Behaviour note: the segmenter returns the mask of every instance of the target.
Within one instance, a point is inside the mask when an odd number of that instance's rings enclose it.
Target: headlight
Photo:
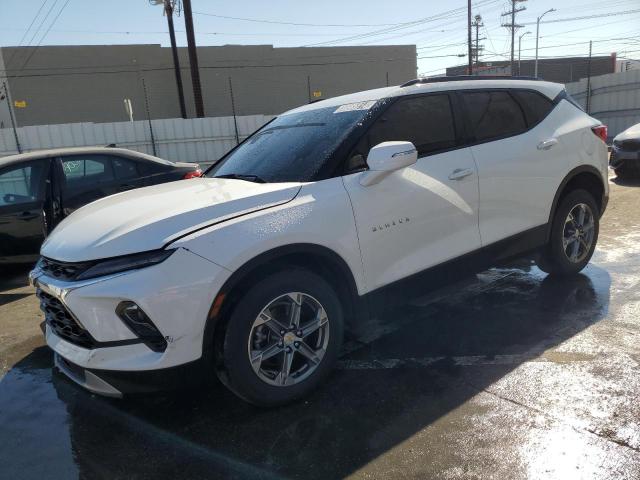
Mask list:
[[[175,250],[158,250],[150,251],[108,259],[100,261],[77,275],[76,280],[83,280],[91,278],[98,277],[130,270],[142,268],[157,264],[162,262],[172,255]]]

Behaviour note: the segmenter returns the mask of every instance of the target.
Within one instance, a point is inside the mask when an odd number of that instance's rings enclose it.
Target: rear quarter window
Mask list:
[[[528,128],[523,109],[507,91],[484,91],[482,92],[466,92],[462,93],[468,116],[476,141],[486,141],[516,135],[523,132]]]
[[[524,112],[528,127],[531,128],[543,120],[550,112],[554,107],[554,103],[542,94],[536,92],[524,90],[513,90],[513,94],[520,104]]]

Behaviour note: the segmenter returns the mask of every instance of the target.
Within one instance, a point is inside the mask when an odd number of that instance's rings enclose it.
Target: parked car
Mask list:
[[[610,157],[610,164],[617,176],[622,178],[634,176],[640,178],[640,123],[632,126],[614,137]]]
[[[421,291],[518,256],[537,255],[540,268],[557,276],[577,273],[589,262],[598,238],[599,219],[608,201],[606,127],[582,111],[568,97],[562,85],[542,81],[472,77],[458,80],[415,80],[400,86],[367,91],[308,104],[278,116],[225,156],[200,179],[154,186],[99,200],[63,220],[43,244],[41,260],[30,275],[46,315],[46,342],[55,352],[56,365],[64,374],[93,392],[115,396],[144,389],[196,367],[215,372],[230,389],[246,401],[260,405],[278,405],[303,396],[327,376],[338,356],[345,329],[362,333],[383,302],[405,297],[412,287]]]
[[[140,187],[202,175],[197,163],[176,163],[127,149],[107,147],[91,147],[87,148],[71,148],[37,151],[0,158],[0,263],[36,262],[42,240],[62,219],[85,204],[106,196]]]

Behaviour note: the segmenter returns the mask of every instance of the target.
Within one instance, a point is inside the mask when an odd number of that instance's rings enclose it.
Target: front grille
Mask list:
[[[93,262],[70,263],[57,261],[46,257],[41,257],[38,267],[47,275],[51,277],[66,281],[74,281],[80,274],[93,265]]]
[[[631,151],[640,150],[640,139],[628,139],[630,140],[625,140],[618,143],[619,148],[620,148],[627,151]]]
[[[40,300],[40,309],[44,312],[47,325],[53,330],[56,335],[76,345],[90,349],[95,348],[97,343],[86,330],[78,324],[61,301],[38,288],[36,294]]]

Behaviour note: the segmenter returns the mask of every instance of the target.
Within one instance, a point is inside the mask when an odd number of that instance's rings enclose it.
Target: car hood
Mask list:
[[[125,192],[98,200],[79,209],[60,223],[45,241],[41,249],[41,255],[61,261],[76,262],[118,256],[161,248],[168,243],[195,230],[258,210],[282,204],[294,199],[300,189],[300,183],[256,183],[232,179],[197,178],[167,183]]]
[[[640,138],[640,123],[630,127],[619,134],[615,138],[614,136],[614,141],[621,141],[631,139],[636,139]]]

